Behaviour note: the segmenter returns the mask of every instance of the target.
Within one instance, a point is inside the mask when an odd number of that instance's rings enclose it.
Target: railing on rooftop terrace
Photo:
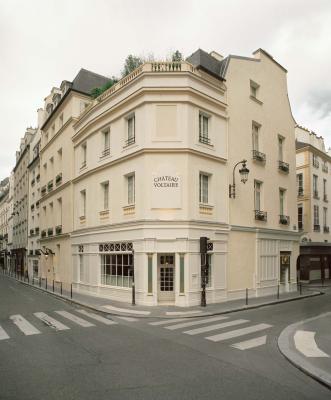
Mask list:
[[[84,115],[98,103],[102,101],[127,84],[133,80],[143,72],[160,73],[193,72],[191,73],[196,73],[197,69],[191,64],[185,61],[179,62],[163,61],[161,62],[148,62],[143,64],[137,68],[132,72],[123,78],[96,98],[82,113],[80,117]]]

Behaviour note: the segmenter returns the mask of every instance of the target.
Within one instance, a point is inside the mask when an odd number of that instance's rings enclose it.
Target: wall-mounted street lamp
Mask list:
[[[47,248],[44,245],[44,251],[41,249],[38,250],[44,255],[46,260],[47,260],[49,255],[55,255],[55,254],[51,249]]]
[[[249,170],[246,166],[247,160],[243,159],[245,160],[239,161],[241,162],[236,163],[233,169],[233,183],[229,185],[229,196],[230,198],[234,198],[236,197],[235,188],[235,171],[236,167],[240,164],[242,164],[242,168],[239,169],[239,173],[241,177],[241,182],[245,184],[248,179]]]

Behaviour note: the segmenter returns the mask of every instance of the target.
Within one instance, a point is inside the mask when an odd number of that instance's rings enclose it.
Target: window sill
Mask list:
[[[208,215],[212,215],[214,206],[206,204],[204,204],[200,203],[199,206],[199,212],[202,214]]]
[[[135,142],[133,143],[128,145],[124,145],[122,149],[122,153],[123,152],[130,149],[137,147],[138,147],[138,146],[137,142]]]
[[[124,215],[131,215],[135,213],[135,204],[131,205],[125,206],[124,205],[123,210]]]
[[[79,173],[80,172],[87,170],[87,165],[83,165],[85,166],[81,166],[79,169]]]
[[[80,216],[79,219],[81,224],[85,223],[86,221],[86,216]]]
[[[263,105],[263,102],[255,97],[251,95],[250,94],[250,99],[256,102],[257,104],[262,105]]]
[[[105,210],[103,210],[99,212],[99,215],[101,219],[107,219],[109,216],[109,209]]]

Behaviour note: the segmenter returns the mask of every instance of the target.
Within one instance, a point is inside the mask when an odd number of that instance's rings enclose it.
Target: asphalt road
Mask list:
[[[205,399],[271,399],[330,399],[331,392],[291,365],[280,353],[277,347],[277,336],[288,324],[331,310],[331,294],[314,298],[227,315],[225,320],[201,323],[202,317],[196,319],[197,324],[190,327],[170,328],[175,322],[159,325],[149,324],[160,321],[143,318],[135,321],[126,321],[113,317],[115,324],[108,325],[80,313],[79,309],[38,290],[23,285],[6,276],[0,276],[0,357],[0,399],[13,400],[66,399],[141,399],[145,400],[172,399],[184,400]],[[43,313],[71,329],[57,330],[46,324],[33,313]],[[232,346],[250,340],[254,345],[256,337],[265,339],[265,344],[242,350]],[[204,332],[189,334],[185,332],[200,328],[209,329],[214,324],[231,323],[226,327]],[[239,329],[257,326],[261,330],[241,335]],[[205,338],[229,332],[229,337],[218,337],[217,343]],[[88,326],[79,326],[73,316],[82,318]],[[70,314],[60,313],[55,311],[65,311]]]

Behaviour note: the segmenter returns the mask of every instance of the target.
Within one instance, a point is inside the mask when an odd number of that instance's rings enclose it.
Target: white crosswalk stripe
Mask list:
[[[249,322],[248,320],[240,319],[232,321],[231,321],[213,325],[208,326],[200,328],[193,329],[188,331],[186,331],[183,333],[190,335],[195,335],[220,329],[245,323]]]
[[[166,320],[150,322],[149,325],[156,326],[165,325],[173,323],[179,323],[177,322],[187,321],[187,318],[180,318],[176,319],[166,319]]]
[[[259,324],[231,331],[211,336],[207,337],[206,338],[206,339],[214,342],[218,342],[230,339],[248,334],[256,332],[267,329],[272,327],[272,325],[261,323],[263,324]]]
[[[76,311],[90,318],[98,321],[106,325],[113,325],[118,323],[114,321],[106,318],[94,313],[86,311],[86,310],[81,309]]]
[[[116,317],[116,318],[122,320],[130,322],[134,322],[139,321],[139,319],[131,317],[117,316]]]
[[[266,344],[267,335],[263,336],[240,342],[234,344],[230,346],[232,347],[241,350],[245,350],[261,346]]]
[[[5,340],[10,338],[9,336],[4,329],[0,326],[0,340]]]
[[[83,327],[90,327],[95,326],[95,325],[73,314],[66,311],[55,311],[56,313],[69,320]]]
[[[208,318],[204,318],[200,320],[190,320],[188,323],[186,319],[186,322],[185,322],[174,325],[169,325],[171,326],[166,327],[166,329],[171,330],[175,330],[192,326],[206,324],[211,322],[215,322],[221,320],[227,319],[229,317],[222,316],[218,316],[216,317]]]
[[[43,312],[38,312],[33,314],[47,325],[57,331],[69,330],[70,328]]]
[[[14,315],[10,316],[10,318],[13,322],[26,336],[39,334],[42,333],[24,318],[20,315]]]

